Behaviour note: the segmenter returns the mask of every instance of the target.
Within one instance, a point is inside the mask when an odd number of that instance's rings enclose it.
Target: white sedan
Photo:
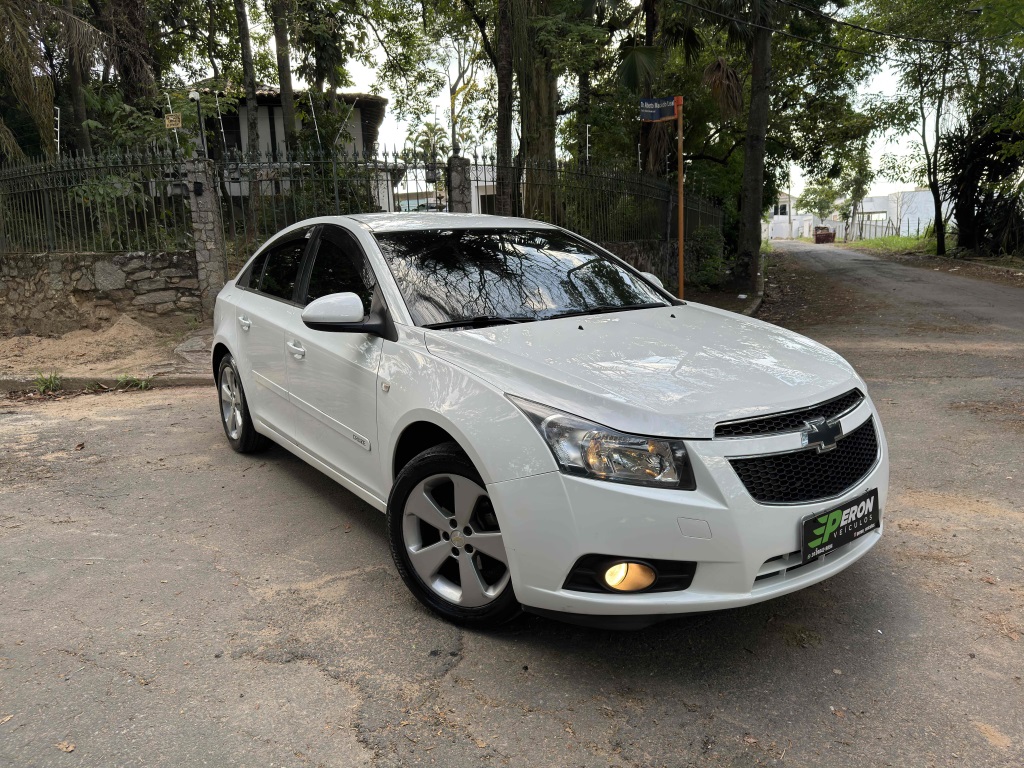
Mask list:
[[[398,571],[416,598],[448,620],[480,627],[500,624],[524,610],[581,623],[635,628],[677,614],[749,605],[821,582],[863,557],[880,539],[888,486],[888,453],[878,414],[861,379],[844,359],[816,342],[760,321],[672,297],[652,275],[638,272],[605,250],[563,229],[531,220],[474,215],[429,213],[312,218],[285,229],[264,245],[216,299],[213,361],[225,434],[235,451],[254,452],[274,440],[387,515],[390,545]]]

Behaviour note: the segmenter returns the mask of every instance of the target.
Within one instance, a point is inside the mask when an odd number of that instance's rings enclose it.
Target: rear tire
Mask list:
[[[256,431],[249,411],[239,372],[231,354],[224,354],[219,366],[217,381],[222,426],[229,443],[236,452],[245,454],[258,452],[265,449],[269,444],[269,440]]]
[[[432,611],[450,622],[480,629],[497,627],[516,617],[522,611],[513,590],[504,546],[496,515],[479,473],[456,443],[447,443],[427,450],[412,459],[400,472],[390,495],[387,512],[388,529],[392,555],[402,579],[417,599]]]

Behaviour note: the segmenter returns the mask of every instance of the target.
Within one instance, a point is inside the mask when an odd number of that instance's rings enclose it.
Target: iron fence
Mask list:
[[[185,180],[185,157],[173,151],[144,151],[139,153],[65,156],[56,159],[24,161],[5,165],[0,170],[0,253],[18,254],[52,252],[113,252],[155,250],[184,250],[192,248],[188,189]]]
[[[564,163],[515,165],[501,170],[492,157],[468,157],[469,199],[452,199],[445,160],[425,160],[398,153],[374,156],[312,152],[281,157],[265,156],[220,162],[217,167],[230,268],[239,267],[257,246],[283,227],[313,216],[373,212],[420,211],[425,212],[457,210],[475,213],[496,213],[499,175],[509,180],[511,214],[557,224],[600,242],[663,241],[676,238],[676,185],[635,172],[613,171]],[[702,227],[723,228],[723,215],[720,207],[705,199],[690,195],[685,202],[686,233]]]
[[[497,212],[497,179],[507,180],[513,214],[560,225],[599,242],[666,241],[676,238],[676,185],[638,173],[567,164],[520,164],[500,170],[493,158],[469,157],[469,189],[461,189],[456,200],[450,195],[447,162],[393,153],[375,156],[328,152],[218,158],[213,164],[211,183],[220,205],[225,248],[230,270],[239,267],[260,244],[284,227],[309,217],[374,212],[463,210],[478,213]],[[0,168],[0,254],[59,252],[110,252],[155,250],[190,250],[193,246],[190,200],[192,182],[190,160],[170,149],[120,155],[73,156],[14,164]],[[723,212],[713,203],[690,194],[686,199],[687,235],[704,226],[722,230]]]

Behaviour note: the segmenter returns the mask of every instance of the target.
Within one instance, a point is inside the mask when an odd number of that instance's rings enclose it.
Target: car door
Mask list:
[[[378,458],[376,408],[377,373],[381,357],[382,339],[365,333],[314,331],[299,323],[287,331],[286,340],[290,345],[287,363],[291,399],[296,408],[296,441],[307,451],[339,473],[379,498],[382,492],[381,464]],[[333,293],[354,292],[363,300],[364,314],[369,314],[376,290],[376,279],[356,239],[340,226],[324,226],[306,272],[302,287],[302,305]]]
[[[240,291],[235,307],[236,321],[239,326],[239,356],[251,415],[272,430],[289,439],[294,435],[294,408],[289,399],[289,386],[287,376],[285,327],[298,320],[302,308],[295,300],[295,292],[301,273],[301,268],[313,229],[306,228],[273,244],[254,262],[247,286]]]

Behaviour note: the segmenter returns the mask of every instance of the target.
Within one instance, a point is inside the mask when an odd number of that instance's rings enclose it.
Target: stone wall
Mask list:
[[[0,255],[0,331],[26,328],[35,333],[60,333],[84,327],[96,327],[120,312],[137,316],[202,315],[203,310],[196,256],[191,252],[130,252],[113,255],[85,253],[68,254]]]

